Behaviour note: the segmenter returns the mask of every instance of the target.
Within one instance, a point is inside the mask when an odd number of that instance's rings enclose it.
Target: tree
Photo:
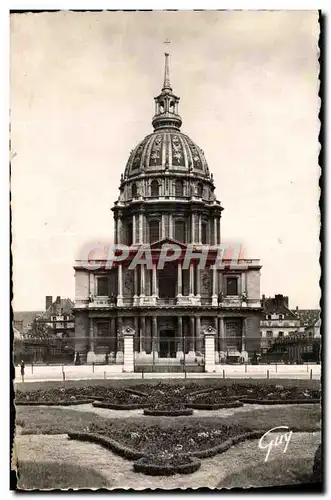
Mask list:
[[[46,321],[35,318],[32,323],[31,325],[31,329],[28,335],[29,335],[30,338],[39,339],[49,339],[55,337],[54,331],[52,327]]]

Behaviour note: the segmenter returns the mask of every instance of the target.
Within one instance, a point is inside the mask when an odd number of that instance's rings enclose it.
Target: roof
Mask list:
[[[298,318],[300,321],[300,325],[306,327],[314,326],[319,319],[320,317],[320,310],[316,309],[310,309],[306,310],[302,309],[297,309],[299,310],[292,311]]]
[[[60,306],[63,314],[67,315],[72,316],[72,311],[74,307],[74,304],[72,300],[68,298],[63,298],[65,299],[60,299]],[[55,300],[52,304],[46,311],[42,313],[38,319],[46,320],[51,319],[51,316],[56,315],[56,312],[57,304]]]
[[[263,306],[263,311],[265,315],[272,314],[282,314],[284,317],[284,319],[294,320],[298,318],[294,313],[294,312],[289,309],[285,302],[287,298],[281,296],[279,300],[276,299],[276,297],[269,297],[264,299]]]
[[[23,321],[23,328],[25,328],[30,324],[31,324],[37,315],[42,314],[42,311],[15,311],[13,312],[14,320],[15,321]]]

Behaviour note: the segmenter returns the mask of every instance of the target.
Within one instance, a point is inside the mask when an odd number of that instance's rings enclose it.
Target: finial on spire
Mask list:
[[[172,89],[170,81],[169,61],[169,53],[166,52],[165,55],[165,63],[164,78],[164,82],[162,90],[169,90],[171,91]],[[170,41],[166,41],[163,43],[170,43]]]

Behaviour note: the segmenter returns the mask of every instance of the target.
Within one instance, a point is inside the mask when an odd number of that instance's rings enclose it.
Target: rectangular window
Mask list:
[[[278,335],[279,338],[283,338],[284,336],[284,332],[280,331]]]
[[[267,337],[271,338],[270,337],[272,338],[273,336],[273,332],[271,331],[267,331]]]
[[[150,221],[149,225],[150,235],[150,243],[152,243],[157,241],[160,239],[159,234],[159,221]]]
[[[107,277],[97,278],[97,292],[98,296],[108,296],[108,279]]]
[[[230,278],[226,278],[226,295],[231,296],[237,296],[238,294],[238,278],[236,277],[232,277]]]
[[[127,227],[127,245],[130,246],[132,245],[133,241],[133,224],[131,223],[129,223]]]

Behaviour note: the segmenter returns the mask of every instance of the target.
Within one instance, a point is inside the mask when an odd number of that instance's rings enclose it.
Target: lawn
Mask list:
[[[108,488],[109,484],[105,477],[92,469],[69,463],[40,462],[20,461],[18,465],[17,484],[18,488],[26,490],[37,489],[75,489]]]
[[[201,417],[196,416],[182,417],[178,420],[167,417],[126,417],[125,420],[104,418],[91,412],[79,411],[64,408],[17,406],[16,411],[16,423],[22,427],[22,434],[65,434],[69,432],[81,432],[87,429],[92,423],[108,427],[110,423],[118,428],[127,428],[128,424],[146,428],[151,425],[170,426],[178,426],[192,424],[196,421],[201,423]],[[285,405],[281,408],[272,406],[250,411],[235,414],[230,417],[209,417],[203,420],[205,426],[218,424],[236,424],[252,430],[267,430],[280,425],[285,425],[297,431],[309,431],[319,430],[318,422],[321,418],[321,409],[319,405],[313,404],[303,405]]]

